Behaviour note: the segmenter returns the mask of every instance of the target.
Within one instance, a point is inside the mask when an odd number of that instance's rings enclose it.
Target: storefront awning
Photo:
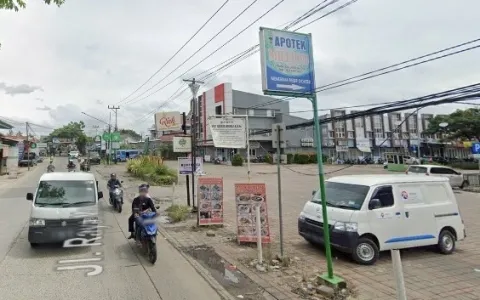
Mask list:
[[[371,151],[370,147],[367,147],[363,145],[358,145],[357,148],[360,152],[370,153]]]

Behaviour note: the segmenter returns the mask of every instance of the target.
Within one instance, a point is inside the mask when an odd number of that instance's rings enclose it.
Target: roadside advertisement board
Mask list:
[[[192,173],[192,159],[188,157],[180,157],[182,158],[178,158],[178,166],[179,174],[182,175],[188,175]],[[195,172],[203,171],[203,158],[201,157],[196,157],[196,167]]]
[[[217,178],[199,177],[197,187],[198,185],[197,200],[199,211],[199,225],[219,225],[223,224],[223,178]]]
[[[182,122],[183,122],[181,113],[177,111],[172,111],[174,112],[160,112],[155,114],[155,127],[157,131],[165,131],[180,130],[182,127]]]
[[[263,183],[237,183],[235,186],[235,195],[237,218],[237,238],[238,242],[257,242],[255,206],[260,204],[262,239],[262,243],[270,243],[271,239],[269,227],[266,193],[266,185]]]
[[[244,118],[222,117],[224,118],[212,117],[209,121],[209,125],[214,145],[217,148],[226,148],[241,149],[246,148],[246,123]]]

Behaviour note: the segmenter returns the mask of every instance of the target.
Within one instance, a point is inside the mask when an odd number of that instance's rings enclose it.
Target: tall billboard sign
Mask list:
[[[172,131],[181,130],[182,126],[182,117],[180,112],[176,111],[172,112],[160,112],[155,114],[155,128],[157,132],[160,131]]]
[[[260,43],[261,59],[262,87],[264,94],[277,95],[287,95],[301,97],[309,97],[315,93],[315,87],[314,66],[312,48],[312,39],[310,34],[306,34],[267,28],[260,28]]]

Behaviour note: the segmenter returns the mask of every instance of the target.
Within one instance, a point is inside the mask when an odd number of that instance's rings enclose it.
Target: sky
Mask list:
[[[174,54],[226,0],[185,0],[177,1],[155,0],[130,1],[122,0],[67,0],[62,7],[48,6],[38,1],[28,1],[27,8],[18,12],[0,10],[0,119],[13,122],[22,130],[26,121],[31,122],[35,134],[42,135],[71,121],[85,121],[89,135],[104,129],[109,120],[109,106],[120,106],[117,117],[120,128],[129,128],[145,135],[153,124],[153,113],[162,110],[188,111],[191,93],[187,90],[175,98],[176,92],[187,87],[181,79],[195,76],[258,43],[259,26],[276,28],[296,18],[321,2],[310,0],[285,0],[263,18],[241,33],[242,30],[276,4],[280,0],[230,0],[185,48],[137,92],[131,95],[171,58]],[[476,27],[480,2],[473,0],[449,1],[419,0],[358,0],[357,2],[304,28],[299,32],[312,33],[317,86],[334,82],[480,37]],[[421,96],[476,83],[480,62],[480,48],[457,55],[318,94],[318,106],[322,109],[399,100]],[[261,94],[260,56],[258,53],[214,76],[201,87],[201,92],[223,82],[231,82],[234,89]],[[450,104],[422,109],[421,113],[447,113],[470,106]],[[311,109],[309,101],[304,99],[290,100],[290,111],[302,111]],[[215,35],[252,2],[256,2],[248,10],[190,59],[185,61]],[[341,0],[312,17],[301,25],[347,2]],[[201,63],[202,59],[233,37],[232,41]],[[303,117],[311,117],[311,112],[297,114]],[[102,121],[86,116],[83,112]]]

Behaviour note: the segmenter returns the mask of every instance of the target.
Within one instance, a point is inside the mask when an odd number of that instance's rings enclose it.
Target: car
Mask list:
[[[353,260],[360,264],[371,265],[377,261],[380,251],[392,250],[435,245],[442,254],[450,254],[454,252],[456,243],[466,237],[465,229],[456,198],[447,178],[431,176],[412,176],[404,175],[353,175],[339,176],[328,179],[325,183],[326,198],[321,200],[319,190],[314,190],[312,199],[306,203],[298,219],[298,234],[312,244],[324,244],[324,229],[330,233],[330,242],[331,246],[352,256]],[[324,227],[322,200],[326,202],[328,213],[328,228]]]
[[[74,158],[75,159],[79,157],[80,155],[79,151],[70,151],[68,154],[70,158]]]
[[[404,164],[410,165],[413,164],[419,164],[420,162],[418,158],[411,156],[404,156],[403,158]]]
[[[464,179],[463,174],[449,167],[440,165],[410,165],[405,173],[408,175],[418,175],[435,176],[448,178],[451,186],[455,188],[464,188],[469,186],[468,180]]]
[[[95,236],[98,223],[98,203],[99,199],[103,198],[103,193],[98,190],[98,183],[92,173],[74,172],[55,172],[43,174],[38,183],[35,193],[27,193],[26,199],[32,202],[32,208],[30,214],[28,234],[28,240],[31,246],[35,248],[40,244],[49,243],[58,243],[81,238],[88,239],[84,236]],[[88,225],[88,230],[84,227]]]

